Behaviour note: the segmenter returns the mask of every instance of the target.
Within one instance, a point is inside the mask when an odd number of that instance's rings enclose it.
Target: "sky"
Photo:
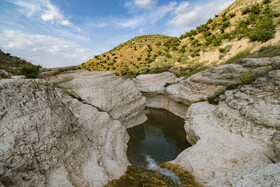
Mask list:
[[[11,55],[18,56],[35,64],[45,67],[54,67],[74,65],[80,64],[92,58],[96,55],[103,53],[128,40],[136,36],[147,34],[161,34],[178,37],[187,31],[205,23],[209,18],[213,18],[216,13],[217,15],[235,1],[233,0],[0,0],[0,49],[5,52],[11,53]]]

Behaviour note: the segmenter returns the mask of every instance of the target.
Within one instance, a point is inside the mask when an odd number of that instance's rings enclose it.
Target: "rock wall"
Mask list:
[[[166,91],[166,87],[172,84],[176,83],[180,81],[180,79],[176,78],[175,75],[169,72],[166,72],[158,74],[153,74],[141,75],[137,76],[133,81],[136,86],[141,92],[144,97],[146,97],[146,107],[165,109],[180,117],[184,119],[188,106],[185,105],[179,102],[174,101],[174,100],[169,97]]]
[[[112,72],[91,72],[84,70],[76,70],[62,73],[54,76],[47,77],[46,80],[59,86],[76,95],[86,102],[98,108],[102,111],[109,113],[112,118],[120,121],[123,125],[127,127],[131,127],[143,123],[147,119],[144,113],[145,103],[146,100],[132,82],[123,78],[117,76]]]
[[[162,108],[167,110],[184,119],[187,110],[190,105],[208,97],[224,91],[230,86],[237,85],[239,84],[242,78],[246,78],[246,76],[252,77],[259,74],[272,70],[280,66],[280,57],[273,58],[247,59],[242,59],[233,64],[220,65],[211,67],[204,71],[193,75],[191,77],[184,79],[177,79],[172,73],[166,72],[158,74],[138,75],[133,81],[138,88],[147,99],[146,106],[156,108]]]
[[[194,145],[187,149],[178,156],[172,163],[180,166],[195,176],[198,181],[205,185],[214,186],[230,186],[234,185],[245,186],[255,186],[259,185],[268,186],[276,186],[280,185],[279,149],[280,145],[279,139],[280,119],[280,70],[270,72],[266,77],[259,78],[253,83],[234,90],[227,91],[221,98],[219,105],[211,105],[206,102],[199,103],[191,105],[187,113],[187,117],[185,126],[188,141]]]
[[[127,144],[129,137],[124,126],[118,121],[112,119],[106,112],[100,112],[94,107],[90,105],[82,103],[72,98],[60,90],[53,87],[43,80],[18,80],[6,79],[0,81],[0,130],[1,134],[0,139],[0,180],[3,185],[8,186],[103,186],[110,180],[120,177],[125,171],[129,163],[126,156]]]

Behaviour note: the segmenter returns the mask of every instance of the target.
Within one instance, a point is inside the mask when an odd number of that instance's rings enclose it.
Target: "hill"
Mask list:
[[[228,8],[214,18],[208,20],[205,24],[198,26],[195,30],[191,30],[182,35],[178,38],[161,35],[146,35],[136,37],[116,47],[110,51],[94,57],[80,66],[83,68],[92,71],[113,71],[120,75],[128,77],[134,77],[140,74],[153,73],[157,73],[167,71],[173,72],[176,76],[187,76],[217,64],[230,63],[239,58],[251,56],[258,57],[280,55],[280,1],[274,0],[237,0]]]
[[[7,53],[3,52],[0,48],[0,69],[2,69],[13,75],[21,75],[25,73],[23,71],[22,73],[22,68],[26,68],[34,70],[38,69],[39,66],[33,65],[32,63],[28,62],[25,60],[15,56],[13,56],[9,53]]]

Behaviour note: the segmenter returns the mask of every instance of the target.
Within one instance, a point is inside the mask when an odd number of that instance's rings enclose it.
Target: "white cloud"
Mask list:
[[[156,2],[152,0],[133,0],[135,5],[140,8],[145,9],[151,10],[155,8]]]
[[[39,16],[43,21],[47,22],[47,21],[52,23],[53,24],[57,24],[65,26],[67,26],[71,25],[71,22],[65,18],[65,17],[61,11],[53,4],[49,1],[51,0],[12,0],[11,2],[16,5],[20,6],[22,8],[21,11],[24,15],[28,17],[35,16],[39,15]]]
[[[233,0],[212,0],[207,3],[194,4],[190,4],[189,2],[184,1],[179,4],[176,8],[174,13],[175,17],[169,21],[169,23],[177,27],[185,28],[185,30],[188,30],[194,28],[199,25],[206,22],[209,18],[215,16],[213,15],[219,13],[222,11],[235,1]]]
[[[106,26],[110,26],[124,28],[129,28],[133,29],[145,26],[146,25],[150,25],[154,24],[165,16],[165,15],[174,10],[176,3],[174,2],[172,2],[167,5],[160,6],[156,7],[153,11],[146,12],[142,14],[135,16],[131,18],[109,18],[110,21],[106,21],[101,23],[93,24],[92,25],[97,27],[100,26],[104,27]]]
[[[4,51],[9,52],[13,55],[19,56],[25,58],[38,65],[39,64],[45,67],[54,67],[72,65],[78,65],[93,57],[96,53],[89,49],[83,48],[76,44],[62,39],[50,36],[35,34],[27,34],[17,30],[4,30],[0,35],[0,48]]]

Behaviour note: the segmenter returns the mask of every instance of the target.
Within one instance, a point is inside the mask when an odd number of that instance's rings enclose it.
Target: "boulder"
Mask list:
[[[80,98],[85,102],[89,104],[94,106],[102,111],[107,112],[112,118],[120,121],[123,125],[127,127],[131,127],[143,123],[147,119],[144,113],[145,103],[146,99],[142,96],[140,92],[131,81],[115,75],[113,72],[91,72],[84,70],[75,70],[66,72],[53,76],[48,77],[45,79],[57,86],[62,88]]]
[[[0,69],[0,79],[10,79],[11,77],[11,75],[4,70]]]
[[[0,81],[0,130],[1,134],[0,139],[0,180],[3,185],[10,186],[104,186],[108,181],[121,176],[125,171],[129,163],[126,156],[127,143],[129,138],[125,127],[118,121],[111,118],[107,113],[98,111],[95,107],[80,102],[59,89],[55,88],[43,80],[10,80]]]

